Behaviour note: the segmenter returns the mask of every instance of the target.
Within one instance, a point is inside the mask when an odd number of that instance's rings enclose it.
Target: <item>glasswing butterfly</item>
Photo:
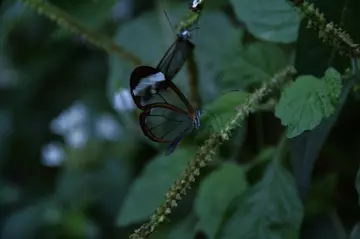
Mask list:
[[[163,143],[170,143],[165,154],[169,155],[174,151],[186,134],[200,127],[200,122],[201,110],[195,110],[191,105],[186,98],[173,82],[168,80],[162,81],[160,83],[161,90],[152,93],[150,97],[139,96],[134,94],[134,90],[138,85],[140,80],[139,76],[145,72],[151,75],[157,74],[157,70],[148,66],[142,66],[138,71],[134,71],[130,79],[130,88],[132,97],[137,107],[143,110],[139,118],[139,123],[144,134],[152,141]]]

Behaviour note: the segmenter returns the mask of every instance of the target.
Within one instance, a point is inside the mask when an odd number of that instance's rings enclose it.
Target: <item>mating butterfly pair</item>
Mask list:
[[[200,127],[200,119],[201,111],[194,109],[186,98],[172,81],[172,80],[179,71],[185,62],[190,52],[194,50],[195,45],[189,41],[190,37],[190,31],[185,30],[178,34],[176,41],[170,47],[165,54],[156,68],[149,66],[140,66],[135,68],[132,73],[130,79],[130,88],[132,97],[137,107],[144,111],[139,116],[139,123],[145,136],[153,141],[163,143],[169,143],[166,153],[167,156],[174,151],[186,134]],[[201,1],[194,0],[190,6],[190,10],[198,11],[200,6]]]

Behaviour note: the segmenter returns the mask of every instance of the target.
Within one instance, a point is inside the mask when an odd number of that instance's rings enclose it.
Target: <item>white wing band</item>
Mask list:
[[[151,75],[142,79],[133,91],[133,94],[136,96],[144,96],[145,92],[146,94],[146,89],[150,86],[155,86],[156,84],[157,83],[165,80],[165,76],[164,75],[162,72],[158,72],[158,73]]]

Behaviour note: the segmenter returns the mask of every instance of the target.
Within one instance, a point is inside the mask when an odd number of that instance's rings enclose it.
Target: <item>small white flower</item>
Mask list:
[[[44,165],[51,167],[55,167],[61,165],[65,157],[65,152],[63,148],[60,143],[53,142],[46,145],[42,148],[42,161]]]
[[[83,148],[86,144],[89,138],[89,134],[88,130],[84,127],[78,127],[66,133],[64,136],[66,144],[74,148]]]
[[[121,134],[121,130],[119,125],[115,119],[109,114],[103,114],[99,116],[98,116],[95,121],[95,132],[96,136],[102,139],[111,140],[117,140]]]
[[[57,118],[52,121],[50,127],[53,132],[60,135],[63,135],[72,130],[80,125],[84,124],[88,116],[87,108],[83,102],[76,102],[65,111],[60,114]]]
[[[114,100],[113,104],[115,109],[119,112],[126,111],[130,111],[134,109],[135,109],[135,105],[131,96],[129,89],[120,89],[119,91],[114,94]]]

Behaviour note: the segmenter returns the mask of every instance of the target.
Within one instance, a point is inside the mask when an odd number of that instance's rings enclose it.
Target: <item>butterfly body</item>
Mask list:
[[[175,76],[180,70],[185,62],[189,54],[194,50],[195,46],[189,39],[191,38],[191,32],[185,29],[178,33],[175,41],[168,49],[160,61],[156,68],[149,66],[140,66],[135,68],[131,74],[130,81],[130,85],[131,95],[137,107],[143,111],[139,117],[139,123],[144,134],[148,138],[153,141],[161,143],[169,143],[166,153],[167,156],[174,151],[186,134],[200,127],[200,119],[201,111],[194,109],[182,93],[172,81]]]

